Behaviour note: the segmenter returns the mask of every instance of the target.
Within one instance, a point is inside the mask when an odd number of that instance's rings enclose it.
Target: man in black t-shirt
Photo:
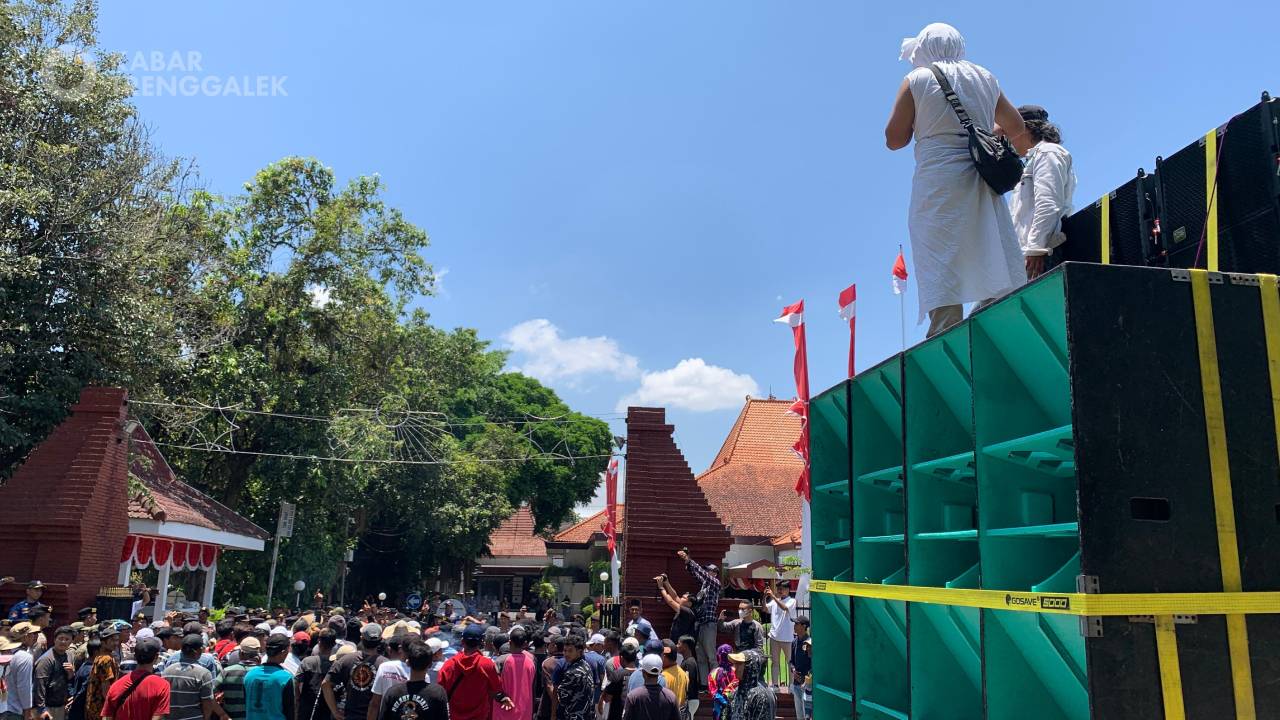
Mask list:
[[[387,660],[378,653],[381,642],[382,627],[375,623],[368,623],[360,630],[361,644],[360,651],[344,655],[333,662],[321,686],[325,702],[335,720],[363,720],[366,716],[372,693],[372,689],[378,666]],[[334,690],[338,685],[346,688],[344,707],[338,709]]]
[[[301,662],[295,683],[299,693],[299,720],[332,720],[332,716],[323,696],[322,685],[333,663],[331,659],[335,649],[337,637],[333,629],[327,627],[318,633],[317,640],[318,654],[306,656]]]
[[[427,680],[427,673],[433,658],[433,650],[420,640],[412,640],[405,651],[405,659],[410,671],[409,681],[391,686],[382,698],[379,720],[448,720],[448,695],[442,687]]]
[[[665,603],[670,607],[675,614],[673,618],[669,638],[675,641],[687,635],[694,635],[696,620],[690,593],[677,593],[665,573],[654,578]]]

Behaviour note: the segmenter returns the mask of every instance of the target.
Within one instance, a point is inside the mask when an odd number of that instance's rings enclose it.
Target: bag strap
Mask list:
[[[124,706],[126,702],[131,695],[146,679],[154,674],[153,672],[145,672],[138,679],[123,691],[117,702],[117,715]]]
[[[974,124],[968,115],[955,92],[949,82],[936,64],[931,63],[929,67],[940,86],[946,99],[951,106],[958,118],[962,126],[967,130],[971,130]]]

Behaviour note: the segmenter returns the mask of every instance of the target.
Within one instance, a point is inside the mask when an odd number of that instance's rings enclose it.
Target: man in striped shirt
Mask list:
[[[257,638],[250,635],[244,638],[238,646],[238,662],[225,668],[215,686],[215,691],[221,695],[221,707],[232,720],[246,720],[246,706],[244,680],[249,670],[259,664],[261,644]]]
[[[171,662],[163,671],[162,677],[171,684],[169,720],[204,720],[215,715],[221,720],[229,720],[226,712],[213,701],[213,675],[199,663],[204,645],[202,635],[192,633],[185,636],[182,643],[181,654],[176,662]]]

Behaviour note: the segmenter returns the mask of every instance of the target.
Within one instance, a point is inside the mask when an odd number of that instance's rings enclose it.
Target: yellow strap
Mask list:
[[[992,590],[961,589],[846,582],[827,580],[812,580],[809,589],[813,592],[877,599],[1038,613],[1085,616],[1172,615],[1185,614],[1225,615],[1229,614],[1280,613],[1280,592],[1103,594],[1066,593],[1059,594]]]
[[[1210,469],[1223,588],[1227,593],[1239,593],[1242,588],[1239,556],[1220,381],[1215,329],[1213,320],[1208,272],[1192,269],[1190,273],[1210,464]],[[1230,614],[1227,618],[1229,648],[1236,708],[1237,720],[1253,720],[1255,716],[1246,624],[1244,616]]]
[[[1100,250],[1101,264],[1110,264],[1110,204],[1109,193],[1103,195],[1100,201],[1101,205],[1101,233]]]
[[[1258,275],[1268,361],[1270,388],[1273,410],[1273,418],[1277,440],[1277,447],[1280,451],[1280,297],[1277,290],[1277,276],[1262,274]]]
[[[1206,215],[1207,269],[1215,272],[1219,270],[1218,221],[1217,200],[1215,191],[1217,168],[1217,129],[1208,132],[1205,137],[1206,183]]]
[[[1157,647],[1157,654],[1164,705],[1164,720],[1185,720],[1181,678],[1174,618],[1168,615],[1156,615],[1155,620],[1155,627]]]

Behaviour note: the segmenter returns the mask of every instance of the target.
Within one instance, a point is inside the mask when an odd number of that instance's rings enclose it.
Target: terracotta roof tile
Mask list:
[[[602,528],[606,520],[606,510],[602,509],[598,512],[558,533],[552,539],[552,543],[585,544],[591,542],[598,534],[602,539],[604,535]],[[621,537],[625,527],[625,512],[623,504],[617,504],[618,533]]]
[[[544,538],[534,533],[535,523],[529,506],[521,506],[514,514],[505,520],[491,533],[488,543],[490,557],[515,557],[546,556],[546,547]]]
[[[270,538],[269,533],[229,508],[178,479],[144,428],[138,424],[133,432],[133,456],[130,466],[131,473],[139,479],[150,495],[131,493],[128,504],[128,514],[130,518],[187,524],[262,539]]]
[[[698,482],[709,503],[734,536],[774,538],[794,532],[801,524],[801,498],[793,489],[803,464],[791,449],[800,432],[800,418],[788,413],[793,400],[757,399],[749,398],[710,468],[698,476]]]

